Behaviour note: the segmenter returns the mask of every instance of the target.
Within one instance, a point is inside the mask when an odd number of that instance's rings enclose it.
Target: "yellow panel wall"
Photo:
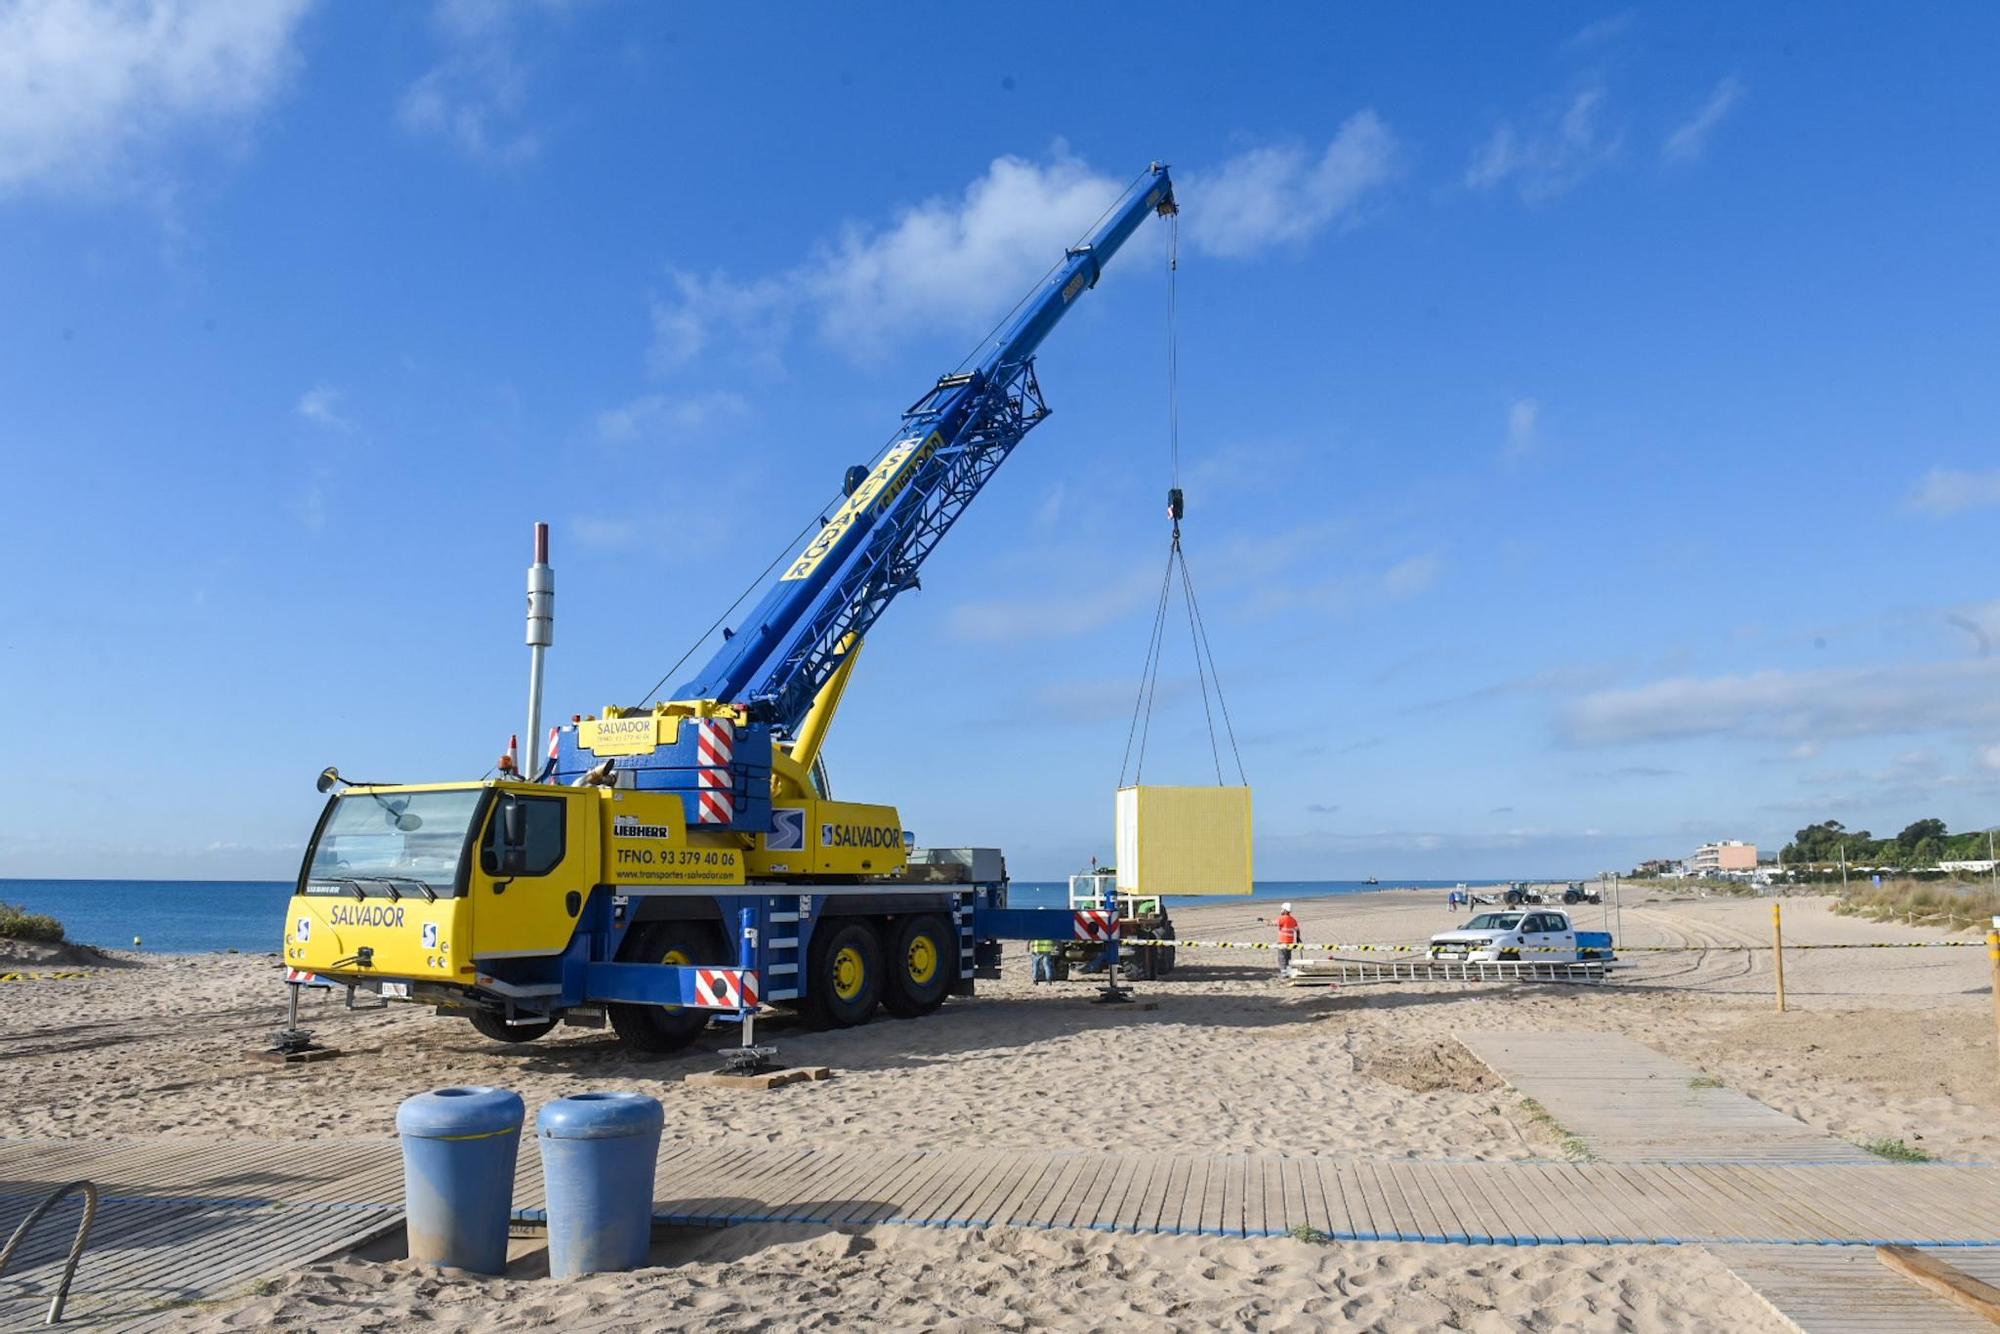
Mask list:
[[[1248,895],[1253,889],[1251,789],[1244,787],[1143,786],[1120,789],[1116,801],[1116,850],[1117,884],[1120,891],[1151,895]]]

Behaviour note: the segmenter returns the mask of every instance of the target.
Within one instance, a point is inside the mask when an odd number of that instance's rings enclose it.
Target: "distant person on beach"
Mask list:
[[[1284,976],[1289,970],[1294,946],[1301,943],[1300,923],[1292,914],[1292,905],[1284,902],[1274,924],[1277,931],[1277,970],[1280,977]]]

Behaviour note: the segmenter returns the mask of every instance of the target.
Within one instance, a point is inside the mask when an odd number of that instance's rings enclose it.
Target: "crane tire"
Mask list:
[[[508,1024],[500,1013],[486,1010],[479,1010],[469,1015],[468,1019],[474,1030],[485,1037],[499,1043],[523,1043],[533,1041],[546,1035],[556,1027],[557,1021],[553,1019],[528,1023]]]
[[[872,1015],[882,997],[883,951],[876,929],[864,919],[833,919],[822,924],[811,946],[806,1011],[810,1020],[820,1027],[843,1028],[865,1023]]]
[[[635,1053],[662,1054],[681,1050],[693,1042],[706,1026],[711,1015],[705,1010],[682,1006],[611,1003],[606,1008],[611,1026],[622,1045]],[[683,966],[699,963],[726,964],[714,931],[708,924],[682,921],[658,921],[639,925],[628,934],[617,955],[619,962],[669,963]]]
[[[948,920],[938,914],[919,914],[906,917],[893,932],[893,944],[886,959],[886,983],[882,988],[882,1006],[897,1017],[912,1017],[930,1013],[942,1005],[956,976],[956,937]]]

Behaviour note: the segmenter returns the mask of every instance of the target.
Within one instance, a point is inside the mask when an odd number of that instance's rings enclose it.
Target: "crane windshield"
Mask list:
[[[304,892],[341,892],[350,882],[365,892],[384,892],[392,884],[408,890],[418,881],[439,895],[456,893],[471,833],[484,793],[478,787],[456,790],[409,792],[349,790],[334,800],[307,859]]]

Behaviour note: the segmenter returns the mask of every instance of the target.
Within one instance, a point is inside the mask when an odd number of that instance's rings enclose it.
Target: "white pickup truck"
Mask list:
[[[1612,943],[1609,933],[1577,931],[1566,912],[1546,907],[1482,912],[1457,929],[1431,936],[1428,955],[1434,960],[1480,962],[1569,963],[1613,958]]]

